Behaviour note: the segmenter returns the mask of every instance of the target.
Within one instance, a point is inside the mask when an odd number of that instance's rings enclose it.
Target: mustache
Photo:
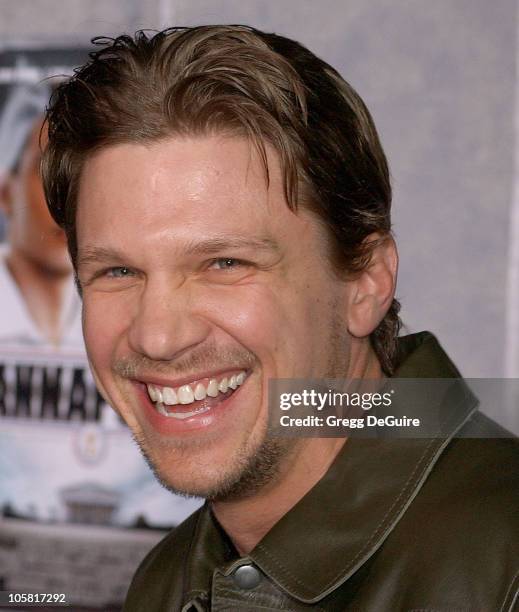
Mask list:
[[[246,349],[234,347],[219,347],[215,344],[205,346],[194,349],[189,355],[170,360],[154,360],[142,354],[133,354],[116,359],[112,365],[112,371],[121,377],[135,379],[150,372],[167,376],[182,376],[207,370],[226,368],[251,368],[257,360],[254,354]]]

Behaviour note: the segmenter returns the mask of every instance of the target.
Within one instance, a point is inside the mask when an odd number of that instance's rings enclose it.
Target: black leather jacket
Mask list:
[[[293,508],[272,529],[248,556],[241,559],[206,504],[160,543],[141,564],[128,593],[124,612],[154,612],[202,610],[294,610],[390,612],[403,611],[464,611],[493,612],[519,609],[519,442],[513,436],[496,438],[503,434],[498,425],[475,410],[474,398],[468,392],[456,420],[443,439],[349,439],[324,478]],[[424,332],[401,340],[402,363],[396,377],[459,377],[458,372],[432,336]]]

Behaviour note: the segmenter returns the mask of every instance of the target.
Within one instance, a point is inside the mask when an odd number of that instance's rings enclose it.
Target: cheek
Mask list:
[[[283,358],[291,362],[305,358],[307,349],[312,345],[311,332],[315,309],[311,306],[312,298],[301,299],[298,293],[286,286],[282,287],[255,284],[222,288],[207,293],[203,298],[201,294],[197,301],[205,305],[203,316],[211,321],[216,327],[224,330],[238,342],[257,356],[264,366],[274,365],[274,361]],[[276,368],[283,367],[278,362]]]
[[[213,288],[209,291],[202,290],[198,291],[194,300],[199,314],[210,321],[217,327],[223,329],[242,344],[251,350],[256,346],[276,339],[279,331],[287,321],[284,305],[277,295],[266,286],[252,285],[230,286]]]
[[[100,377],[110,366],[112,358],[128,324],[128,314],[125,310],[124,301],[116,299],[114,295],[104,294],[90,295],[87,290],[83,295],[82,321],[85,344],[89,358],[94,368]]]

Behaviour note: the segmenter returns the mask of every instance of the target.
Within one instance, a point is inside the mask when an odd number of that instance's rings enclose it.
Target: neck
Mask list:
[[[271,483],[251,498],[230,501],[214,502],[213,507],[214,514],[230,538],[241,555],[247,555],[268,532],[305,494],[309,492],[324,475],[345,442],[345,438],[326,439],[311,438],[300,440],[285,461],[281,472],[276,479],[275,483]]]
[[[250,553],[276,523],[312,489],[326,473],[337,455],[346,442],[347,438],[304,438],[298,440],[284,460],[277,477],[252,497],[228,501],[219,501],[212,504],[213,511],[220,524],[232,540],[241,556]],[[383,377],[380,365],[367,339],[354,343],[351,361],[356,366],[348,368],[347,378],[364,378],[375,379]]]
[[[6,262],[8,269],[24,299],[28,311],[34,323],[44,337],[51,343],[57,346],[60,342],[62,333],[61,324],[61,314],[67,295],[67,288],[70,277],[70,271],[66,269],[53,270],[44,266],[39,262],[31,259],[19,250],[13,250],[7,255]]]

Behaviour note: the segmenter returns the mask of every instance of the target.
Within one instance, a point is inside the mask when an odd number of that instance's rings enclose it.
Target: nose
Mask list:
[[[204,319],[196,315],[196,305],[189,287],[187,283],[174,284],[163,279],[147,280],[140,294],[128,333],[128,341],[132,350],[154,360],[172,360],[178,357],[204,342],[210,333],[210,326]]]

